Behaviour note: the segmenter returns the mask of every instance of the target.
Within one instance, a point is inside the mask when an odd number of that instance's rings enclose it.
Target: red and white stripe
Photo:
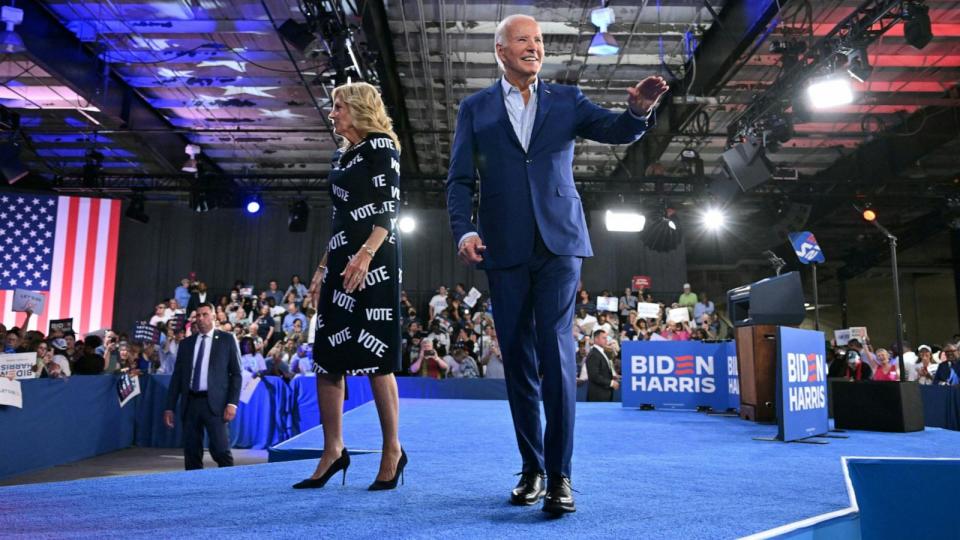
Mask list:
[[[44,312],[31,318],[28,328],[46,333],[49,321],[72,317],[74,330],[82,334],[109,327],[112,323],[121,204],[119,200],[67,197],[59,197],[50,290],[43,293],[47,300]],[[0,309],[3,324],[8,328],[22,325],[26,314],[11,311],[14,290],[0,291]]]

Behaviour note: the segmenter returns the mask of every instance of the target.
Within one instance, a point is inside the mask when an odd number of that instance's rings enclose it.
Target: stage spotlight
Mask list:
[[[413,218],[408,216],[404,216],[399,219],[398,223],[398,227],[401,233],[406,234],[412,233],[416,228],[416,220]]]
[[[132,220],[146,225],[149,221],[149,217],[146,213],[145,208],[145,201],[142,194],[134,194],[132,197],[125,213],[125,217]]]
[[[718,231],[724,228],[726,223],[726,217],[725,213],[721,208],[711,207],[704,212],[702,216],[702,222],[705,228],[711,231]]]
[[[256,214],[261,211],[262,205],[262,200],[260,196],[256,194],[254,194],[246,197],[244,201],[244,207],[245,211],[249,214]]]
[[[3,6],[0,12],[0,18],[5,26],[4,30],[0,31],[0,53],[11,54],[27,52],[27,49],[22,39],[15,30],[15,26],[23,21],[23,10],[12,6]]]
[[[614,232],[639,232],[644,230],[646,219],[644,215],[636,212],[607,210],[605,214],[605,224],[607,231]]]
[[[923,49],[933,38],[931,23],[927,6],[918,2],[911,1],[903,4],[901,14],[904,21],[904,38],[907,43],[917,49]]]
[[[194,144],[187,144],[185,148],[185,153],[190,157],[184,164],[181,169],[183,172],[192,173],[198,173],[198,163],[196,158],[200,153],[201,151],[199,146]]]
[[[306,231],[309,214],[309,208],[307,202],[304,200],[299,200],[292,203],[289,208],[288,229],[291,232],[304,232]]]
[[[643,234],[643,241],[646,247],[654,251],[663,252],[667,252],[677,248],[680,244],[682,240],[682,234],[679,226],[676,220],[674,209],[666,207],[662,202],[659,217],[653,221],[651,225],[645,227]]]
[[[862,210],[862,216],[865,221],[870,222],[875,222],[877,218],[877,212],[873,209],[868,206]]]
[[[872,73],[873,69],[869,62],[867,50],[865,47],[856,49],[847,56],[848,59],[847,70],[848,75],[855,80],[862,83],[866,81]]]
[[[298,22],[292,19],[287,19],[277,30],[278,34],[288,43],[294,47],[303,54],[311,44],[315,41],[316,37],[311,31],[309,25]]]
[[[608,33],[608,26],[615,21],[615,15],[613,9],[608,7],[593,9],[591,15],[591,22],[599,28],[592,40],[587,54],[594,55],[613,55],[618,53],[620,48],[614,37]]]
[[[848,79],[832,75],[824,77],[816,78],[811,80],[807,90],[808,101],[813,108],[822,109],[830,108],[852,103],[854,98],[852,88]]]
[[[9,184],[13,184],[25,177],[29,172],[22,164],[20,160],[20,149],[19,144],[15,141],[9,141],[0,144],[0,174]]]

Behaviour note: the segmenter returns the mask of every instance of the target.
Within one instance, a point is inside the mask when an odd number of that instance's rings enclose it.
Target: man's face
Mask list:
[[[526,78],[535,77],[540,71],[544,54],[543,37],[538,23],[531,19],[522,18],[514,21],[506,28],[504,43],[496,44],[496,52],[503,64],[506,74],[515,78]]]
[[[604,332],[599,334],[594,337],[594,344],[603,348],[607,346],[607,336],[606,332]]]
[[[269,288],[271,291],[275,291],[278,289],[278,285],[276,281],[270,281],[269,284]]]
[[[442,286],[438,289],[438,294],[442,296],[447,296],[448,293],[446,288]]]
[[[200,333],[205,334],[209,332],[213,328],[214,320],[214,311],[208,307],[210,306],[204,306],[196,309],[196,324]]]
[[[76,341],[76,340],[75,336],[71,334],[67,334],[65,337],[66,344],[68,349],[74,348]]]
[[[942,355],[945,361],[953,362],[957,360],[958,356],[957,351],[957,347],[954,345],[946,345],[942,350]]]
[[[19,336],[13,332],[7,334],[4,342],[6,347],[10,349],[15,349],[19,346],[20,342]]]
[[[293,314],[297,312],[297,309],[296,304],[292,303],[291,303],[289,304],[288,305],[288,312],[291,314]]]
[[[189,279],[184,278],[184,279],[181,280],[181,286],[185,288],[188,288],[190,283]]]

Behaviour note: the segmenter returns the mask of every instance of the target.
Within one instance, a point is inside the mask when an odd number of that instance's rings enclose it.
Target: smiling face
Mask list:
[[[508,79],[512,81],[529,80],[536,77],[541,68],[544,55],[543,37],[539,25],[534,19],[525,17],[517,17],[507,25],[501,42],[496,44],[496,53],[501,62]]]

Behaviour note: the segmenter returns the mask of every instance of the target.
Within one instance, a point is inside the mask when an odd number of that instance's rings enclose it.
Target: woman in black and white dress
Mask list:
[[[396,225],[399,200],[399,143],[377,89],[366,83],[354,83],[337,87],[333,93],[333,109],[330,115],[336,134],[344,139],[343,146],[335,153],[329,178],[333,205],[331,236],[325,253],[313,277],[306,301],[317,308],[314,349],[314,369],[317,373],[317,390],[324,435],[324,451],[313,475],[293,487],[300,488],[322,487],[334,474],[342,470],[345,475],[351,459],[343,444],[342,427],[345,375],[369,375],[384,437],[380,468],[371,490],[395,489],[407,460],[398,438],[399,403],[395,372],[401,370],[400,321],[400,248]]]

